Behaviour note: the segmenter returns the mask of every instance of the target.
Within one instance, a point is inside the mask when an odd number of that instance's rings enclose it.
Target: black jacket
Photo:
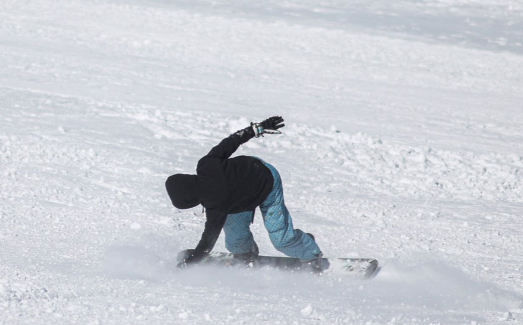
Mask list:
[[[198,193],[201,203],[206,210],[206,219],[205,228],[200,241],[196,248],[196,252],[210,252],[213,248],[223,227],[228,214],[237,213],[247,211],[252,211],[263,202],[272,189],[274,180],[271,171],[257,158],[245,156],[230,157],[241,145],[255,136],[251,126],[232,134],[223,140],[197,163],[197,173]]]

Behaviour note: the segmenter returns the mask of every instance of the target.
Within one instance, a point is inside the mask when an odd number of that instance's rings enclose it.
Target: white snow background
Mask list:
[[[422,1],[260,0],[135,0],[0,0],[0,324],[523,324],[523,228],[523,2],[519,0],[428,0]],[[230,133],[275,114],[287,120],[283,135],[251,140],[236,153],[259,156],[276,166],[282,174],[287,203],[297,227],[314,234],[326,257],[375,257],[382,263],[382,271],[371,281],[293,274],[272,270],[218,269],[175,270],[177,251],[197,245],[205,220],[199,208],[181,212],[172,207],[163,185],[169,174],[194,171],[197,160]],[[263,254],[279,254],[270,243],[258,212],[251,228]],[[214,249],[225,250],[222,237]]]

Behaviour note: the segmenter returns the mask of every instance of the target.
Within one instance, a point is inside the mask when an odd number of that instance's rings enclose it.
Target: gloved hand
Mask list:
[[[179,256],[178,259],[180,261],[177,265],[178,268],[183,268],[187,267],[192,264],[196,264],[199,262],[209,254],[207,253],[202,251],[198,251],[191,249],[185,251],[185,256]]]
[[[285,124],[283,124],[284,120],[281,116],[273,116],[259,123],[251,123],[256,139],[257,138],[264,135],[262,134],[281,134],[281,131],[277,130],[285,126]]]

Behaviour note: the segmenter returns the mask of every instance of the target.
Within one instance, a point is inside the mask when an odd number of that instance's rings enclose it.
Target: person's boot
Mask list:
[[[234,254],[233,257],[234,260],[243,264],[248,265],[252,263],[256,260],[259,255],[259,250],[257,245],[255,241],[253,241],[253,245],[249,251],[245,253],[238,254]]]
[[[312,273],[318,274],[322,273],[323,269],[323,263],[322,265],[323,259],[323,254],[320,252],[314,259],[306,261],[301,261],[303,270],[309,271]]]
[[[323,271],[322,258],[322,253],[320,252],[316,258],[312,260],[306,261],[302,261],[302,268],[310,270],[313,273],[318,274],[322,272]],[[315,241],[315,239],[314,235],[310,233],[305,233],[314,241]]]

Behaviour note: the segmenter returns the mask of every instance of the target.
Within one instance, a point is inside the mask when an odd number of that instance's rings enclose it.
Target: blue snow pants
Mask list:
[[[277,170],[271,165],[260,159],[270,170],[274,179],[273,187],[266,199],[262,202],[260,206],[265,226],[269,234],[270,239],[275,248],[286,255],[292,257],[305,261],[311,260],[317,257],[320,252],[320,248],[310,236],[306,235],[303,231],[293,228],[292,220],[288,210],[285,206],[281,179]],[[247,211],[228,215],[224,227],[225,239],[225,243],[227,250],[234,254],[239,254],[249,252],[254,242],[253,236],[249,228],[253,218],[254,211]]]

